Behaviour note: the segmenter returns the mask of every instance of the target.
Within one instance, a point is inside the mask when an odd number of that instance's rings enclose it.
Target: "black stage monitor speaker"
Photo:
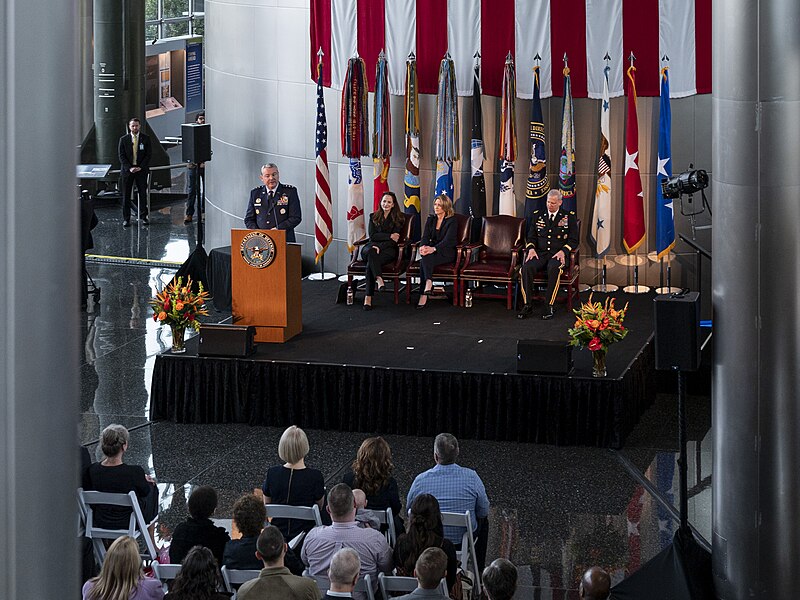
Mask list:
[[[535,340],[518,340],[517,351],[517,372],[522,373],[567,375],[573,370],[572,347],[566,342]]]
[[[254,341],[255,327],[217,324],[202,324],[200,330],[198,355],[203,356],[215,356],[246,357],[253,353],[255,348]]]
[[[211,143],[210,124],[196,124],[182,124],[181,128],[182,140],[182,161],[189,162],[197,164],[211,160]]]
[[[686,292],[657,296],[654,301],[655,341],[656,370],[669,370],[696,371],[700,364],[700,346],[699,339],[700,309],[699,292]]]

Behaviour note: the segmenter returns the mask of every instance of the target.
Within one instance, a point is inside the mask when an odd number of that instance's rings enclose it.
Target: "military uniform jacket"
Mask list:
[[[551,257],[560,250],[564,250],[565,260],[565,265],[569,264],[571,250],[577,248],[579,241],[576,214],[559,209],[552,223],[550,222],[548,210],[536,211],[532,214],[526,236],[526,251],[533,247],[539,255],[544,254]]]
[[[279,183],[275,190],[273,201],[270,200],[267,186],[260,186],[251,191],[248,207],[244,220],[247,229],[271,229],[275,228],[285,230],[287,242],[295,242],[294,228],[301,222],[301,210],[299,198],[296,187],[290,185]]]

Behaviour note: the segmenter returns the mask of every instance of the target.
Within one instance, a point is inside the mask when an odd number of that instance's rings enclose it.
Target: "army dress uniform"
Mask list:
[[[279,183],[274,190],[270,191],[266,186],[259,186],[251,191],[248,207],[244,220],[247,229],[271,229],[275,228],[285,230],[287,242],[296,242],[294,228],[302,221],[301,208],[297,189],[290,185]]]
[[[531,301],[535,276],[538,271],[546,267],[547,271],[547,285],[546,300],[547,304],[543,317],[552,316],[553,306],[560,282],[561,274],[569,265],[571,250],[577,248],[579,241],[576,214],[559,209],[551,221],[548,210],[535,211],[532,215],[526,236],[527,242],[523,256],[523,265],[521,271],[522,288],[525,306],[519,318],[531,313]],[[524,259],[531,248],[535,249],[538,257],[528,261]],[[552,257],[563,249],[565,261],[564,265]]]

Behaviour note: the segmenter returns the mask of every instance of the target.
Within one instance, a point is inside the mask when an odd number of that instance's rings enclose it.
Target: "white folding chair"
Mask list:
[[[306,507],[275,504],[265,504],[267,518],[270,520],[274,518],[281,518],[314,522],[316,526],[321,526],[322,522],[318,505],[315,504],[310,507]],[[296,549],[305,537],[305,532],[302,532],[290,540],[286,541],[292,550]]]
[[[85,491],[79,487],[78,492],[78,501],[81,513],[84,517],[85,537],[92,539],[96,559],[101,566],[106,552],[103,540],[107,539],[112,540],[126,535],[138,540],[143,539],[147,550],[147,557],[151,560],[155,560],[157,552],[148,530],[148,526],[143,517],[136,494],[132,491],[126,494],[118,493],[108,493],[93,491]],[[97,527],[94,523],[94,513],[93,507],[97,505],[111,505],[131,508],[131,513],[127,529],[108,529]]]
[[[418,582],[415,577],[410,577],[391,575],[387,575],[379,573],[378,578],[379,588],[384,600],[388,600],[391,594],[403,593],[404,594],[411,593],[417,588]],[[446,579],[444,578],[440,581],[439,590],[446,598],[449,594],[447,586]]]
[[[233,594],[233,600],[235,600],[238,587],[242,584],[258,577],[261,571],[259,570],[245,570],[229,569],[225,566],[222,566],[221,573],[224,586],[226,591]]]
[[[444,526],[464,528],[465,531],[462,537],[461,549],[457,551],[457,557],[465,571],[470,571],[473,575],[473,584],[475,592],[479,597],[481,593],[481,583],[474,538],[472,521],[470,511],[468,510],[463,513],[442,512],[442,521]]]
[[[152,563],[152,567],[155,577],[162,582],[163,589],[165,593],[169,591],[169,585],[178,575],[181,569],[181,564],[161,564],[157,562]]]
[[[356,592],[366,593],[368,600],[375,600],[375,596],[373,588],[371,576],[367,574],[360,578],[359,578],[353,590],[354,594]],[[326,594],[330,588],[330,581],[327,577],[310,575],[307,571],[304,571],[303,576],[314,580],[322,596]]]
[[[392,511],[390,507],[383,511],[372,511],[376,514],[381,525],[387,525],[386,538],[391,548],[394,548],[397,539],[395,525]]]

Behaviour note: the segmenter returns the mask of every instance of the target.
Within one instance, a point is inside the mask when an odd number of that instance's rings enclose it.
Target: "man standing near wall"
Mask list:
[[[130,223],[132,199],[131,193],[135,183],[139,200],[139,212],[138,217],[143,225],[149,225],[147,203],[147,189],[149,170],[149,164],[151,157],[151,146],[149,136],[140,132],[141,125],[138,118],[134,117],[127,122],[130,133],[121,137],[118,144],[118,155],[121,167],[120,184],[122,195],[123,227],[129,227]]]

